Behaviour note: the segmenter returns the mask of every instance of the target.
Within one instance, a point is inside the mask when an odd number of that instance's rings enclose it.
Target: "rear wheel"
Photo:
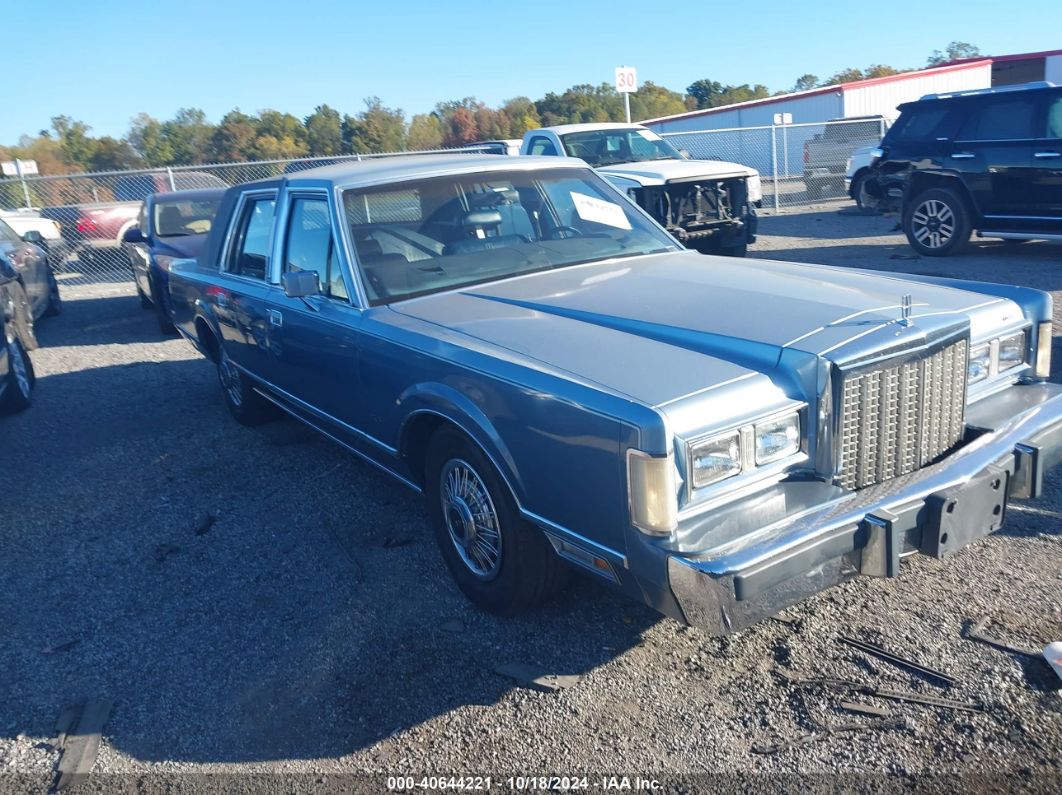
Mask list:
[[[44,314],[46,316],[56,316],[60,314],[62,310],[62,302],[57,281],[54,274],[49,270],[48,276],[49,298],[49,302]]]
[[[436,538],[445,563],[459,588],[477,607],[497,614],[510,615],[521,613],[540,603],[558,587],[563,575],[563,566],[545,537],[522,518],[511,495],[493,465],[479,449],[457,430],[445,428],[437,432],[429,444],[426,466],[426,494],[433,519]]]
[[[8,373],[6,377],[6,387],[0,402],[0,411],[11,413],[23,410],[29,407],[32,401],[32,389],[35,379],[35,375],[28,355],[21,343],[16,337],[7,341],[6,345],[8,354]]]
[[[156,284],[152,280],[151,284],[152,290],[152,301],[160,331],[163,335],[171,335],[176,333],[176,330],[169,315],[167,306],[164,297],[161,293]]]
[[[902,226],[910,244],[919,254],[930,256],[947,256],[957,251],[968,242],[972,231],[970,214],[963,199],[956,191],[946,188],[933,188],[922,192],[907,202],[904,210]]]
[[[223,347],[219,346],[217,366],[224,401],[231,414],[239,423],[249,426],[256,426],[273,419],[277,412],[275,407],[252,388],[247,379],[228,356]]]

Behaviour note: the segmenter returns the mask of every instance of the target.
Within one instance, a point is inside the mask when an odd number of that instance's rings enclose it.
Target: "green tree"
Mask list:
[[[407,138],[407,145],[409,149],[415,151],[436,149],[442,147],[443,141],[443,129],[439,117],[435,114],[415,114],[410,123]]]
[[[161,122],[145,113],[140,113],[131,120],[130,129],[127,135],[127,139],[132,147],[149,166],[157,166],[174,163],[174,154],[172,146],[164,134]]]
[[[805,74],[796,79],[791,91],[793,92],[797,92],[809,90],[818,87],[819,83],[819,79],[816,75],[810,74]]]
[[[307,134],[307,142],[310,154],[314,156],[340,155],[343,151],[342,122],[339,112],[324,104],[315,108],[313,113],[304,120]]]
[[[645,81],[639,88],[637,92],[632,94],[630,98],[632,119],[639,120],[657,118],[685,112],[686,106],[683,95],[649,81]]]
[[[260,112],[258,120],[256,137],[253,151],[257,158],[266,160],[299,158],[307,155],[306,128],[300,120],[291,114],[269,109]]]
[[[509,128],[507,134],[502,137],[511,138],[522,138],[525,132],[541,127],[541,120],[534,102],[526,97],[521,96],[506,100],[502,107],[509,122]]]
[[[258,135],[258,120],[235,108],[223,117],[213,132],[210,146],[211,158],[219,162],[244,162],[256,156],[255,142]]]
[[[719,99],[727,89],[721,83],[705,78],[695,81],[687,87],[686,91],[688,96],[693,99],[695,109],[707,109],[720,105]]]
[[[95,149],[95,141],[87,135],[91,128],[83,122],[74,120],[67,116],[61,115],[52,118],[51,122],[65,160],[69,163],[84,169],[88,168]]]
[[[892,75],[899,74],[901,70],[882,64],[874,64],[867,67],[863,73],[864,79],[883,77]]]
[[[861,80],[865,77],[861,69],[855,68],[847,68],[838,72],[823,82],[824,86],[834,85]]]
[[[90,171],[109,171],[133,169],[145,165],[144,161],[126,139],[116,139],[110,136],[105,136],[96,140],[88,165]]]
[[[967,42],[953,41],[946,47],[944,53],[939,50],[934,50],[927,60],[927,67],[939,66],[954,61],[970,58],[981,57],[982,53],[978,47]]]
[[[209,157],[211,140],[215,129],[207,120],[203,111],[196,108],[180,108],[173,118],[162,123],[162,135],[168,142],[172,150],[172,159],[160,165],[196,164],[203,163]]]
[[[406,128],[404,112],[400,109],[385,107],[377,96],[364,99],[366,107],[352,122],[347,118],[348,135],[353,153],[382,153],[403,151],[406,147]]]

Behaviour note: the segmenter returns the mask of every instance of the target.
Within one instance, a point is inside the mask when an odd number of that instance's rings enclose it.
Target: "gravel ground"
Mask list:
[[[554,603],[527,618],[499,619],[472,610],[446,577],[419,501],[397,484],[291,420],[247,430],[230,419],[221,402],[213,368],[180,339],[160,337],[151,314],[139,309],[131,284],[64,286],[65,314],[38,325],[42,348],[32,354],[39,378],[32,410],[0,421],[6,480],[1,509],[0,790],[45,791],[59,761],[55,721],[65,706],[103,697],[114,703],[88,789],[263,790],[386,787],[384,779],[341,778],[351,774],[465,774],[503,776],[581,773],[654,777],[679,786],[678,775],[734,774],[746,785],[777,788],[769,774],[821,775],[819,782],[841,787],[889,780],[915,786],[937,773],[970,775],[976,786],[1058,791],[1062,733],[1062,685],[1045,664],[962,639],[971,619],[990,614],[995,634],[1035,648],[1062,637],[1062,544],[1059,477],[1050,477],[1048,499],[1011,506],[1005,530],[942,562],[909,558],[899,580],[861,579],[829,591],[733,637],[718,639],[668,620],[595,584],[577,579]],[[823,208],[763,219],[755,256],[1016,282],[1062,293],[1062,247],[979,243],[961,257],[916,260],[890,219]],[[792,683],[802,677],[831,677],[984,705],[985,712],[963,712],[851,695],[883,708],[898,721],[892,728],[844,733],[842,727],[874,720],[841,710],[842,693]],[[837,643],[839,633],[874,640],[960,680],[948,690]],[[522,688],[492,671],[507,661],[581,677],[569,690],[550,694]],[[815,740],[767,755],[753,750],[809,734]],[[739,780],[685,778],[687,791]]]

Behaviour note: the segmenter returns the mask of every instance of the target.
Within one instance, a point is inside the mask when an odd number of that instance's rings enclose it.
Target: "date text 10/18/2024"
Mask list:
[[[387,778],[387,789],[394,791],[435,790],[448,790],[489,791],[497,788],[512,791],[614,791],[651,792],[662,789],[662,783],[656,779],[633,776],[602,776],[597,778],[586,776],[513,776],[502,778],[486,776],[392,776]]]

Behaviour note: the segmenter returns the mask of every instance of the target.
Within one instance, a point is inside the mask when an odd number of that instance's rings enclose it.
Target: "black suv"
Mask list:
[[[921,254],[941,257],[952,253],[967,243],[974,229],[979,236],[1019,240],[1036,239],[1062,240],[1062,87],[1045,82],[950,94],[930,95],[898,107],[902,114],[883,139],[867,188],[882,211],[901,210],[902,227],[912,247]]]

